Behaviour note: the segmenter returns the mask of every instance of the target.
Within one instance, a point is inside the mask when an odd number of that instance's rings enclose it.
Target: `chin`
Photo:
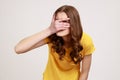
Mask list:
[[[62,37],[66,36],[70,33],[68,31],[64,30],[65,31],[60,31],[56,33],[57,36]]]

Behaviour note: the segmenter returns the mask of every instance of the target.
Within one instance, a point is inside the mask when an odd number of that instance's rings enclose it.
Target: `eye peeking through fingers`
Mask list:
[[[68,20],[62,20],[61,22],[67,23],[71,22]]]

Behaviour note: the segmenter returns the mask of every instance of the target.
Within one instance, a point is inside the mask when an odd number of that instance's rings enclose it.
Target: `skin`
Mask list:
[[[30,36],[23,39],[15,46],[15,51],[17,54],[21,54],[27,52],[31,50],[39,47],[43,45],[48,44],[44,42],[44,39],[51,35],[55,33],[58,35],[56,36],[61,36],[63,39],[65,43],[64,47],[67,47],[68,48],[70,43],[69,42],[69,37],[70,29],[69,31],[70,25],[68,22],[68,20],[71,20],[67,17],[66,13],[62,12],[59,12],[56,17],[54,15],[52,21],[49,27],[42,31]],[[87,80],[89,71],[90,69],[91,62],[92,56],[90,55],[87,56],[86,55],[82,61],[82,65],[81,74],[79,80]]]
[[[56,17],[56,20],[62,20],[63,24],[65,23],[68,27],[69,25],[69,27],[65,29],[56,33],[58,37],[59,36],[62,37],[64,41],[65,42],[64,47],[69,47],[70,41],[69,43],[70,39],[69,35],[70,31],[69,28],[70,28],[70,24],[68,22],[69,18],[67,17],[66,13],[62,12],[59,12]]]

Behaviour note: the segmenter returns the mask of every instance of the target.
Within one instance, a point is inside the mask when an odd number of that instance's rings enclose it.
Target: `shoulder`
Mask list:
[[[86,43],[86,44],[93,41],[92,40],[92,39],[90,35],[84,32],[83,33],[80,43],[81,41],[81,44]]]
[[[48,44],[51,44],[52,43],[50,38],[48,37],[44,39],[44,42]]]
[[[84,32],[81,39],[80,44],[82,45],[83,49],[85,55],[92,54],[95,49],[95,47],[92,39],[90,35]]]
[[[47,45],[48,43],[49,48],[50,47],[53,45],[50,39],[50,37],[49,39],[48,37],[44,39],[44,41]]]

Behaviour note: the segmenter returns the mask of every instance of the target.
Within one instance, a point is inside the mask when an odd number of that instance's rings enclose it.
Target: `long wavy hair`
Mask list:
[[[70,36],[71,46],[70,46],[72,49],[70,53],[70,56],[72,60],[75,64],[79,63],[83,58],[82,54],[80,54],[80,52],[83,48],[81,44],[80,43],[80,42],[82,35],[83,32],[81,23],[79,14],[77,10],[73,6],[67,5],[63,5],[65,6],[62,6],[56,10],[54,14],[56,18],[57,13],[61,12],[65,12],[70,20],[69,22],[71,27],[70,28]],[[64,48],[63,49],[64,42],[63,38],[56,35],[56,33],[50,36],[49,37],[50,40],[53,44],[52,48],[57,52],[55,53],[58,53],[61,60],[62,60],[62,59],[64,56],[66,52]]]

